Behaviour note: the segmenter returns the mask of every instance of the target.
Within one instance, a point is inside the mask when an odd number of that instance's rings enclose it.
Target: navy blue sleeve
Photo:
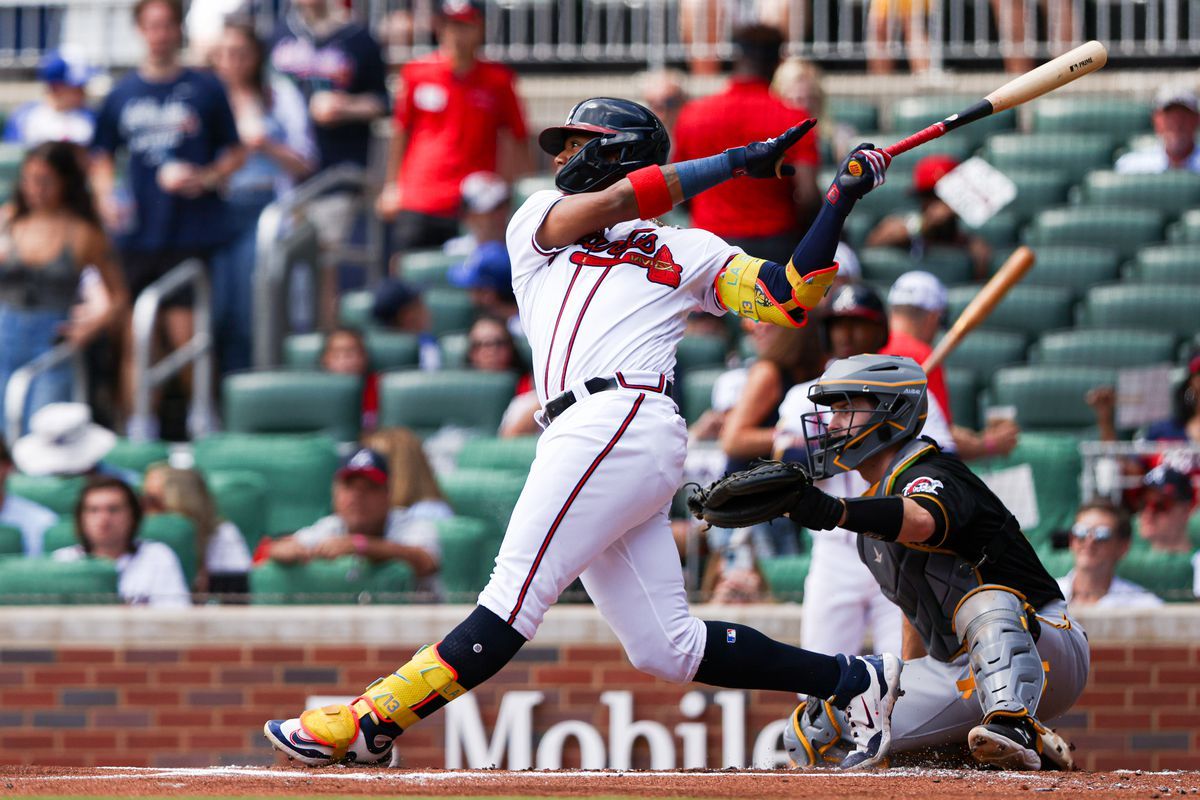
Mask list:
[[[832,204],[826,200],[816,218],[792,255],[792,263],[801,275],[817,270],[824,269],[832,265],[844,222],[852,204]],[[792,296],[793,290],[786,274],[786,266],[767,261],[758,274],[769,293],[780,302]]]
[[[211,110],[211,130],[210,135],[213,147],[214,157],[226,148],[240,144],[236,123],[227,95],[222,84],[213,77],[209,85],[212,97]]]
[[[123,143],[120,131],[119,117],[125,94],[119,83],[105,98],[96,119],[92,143],[92,149],[103,151],[111,155],[116,153]]]
[[[384,104],[386,110],[388,106],[388,96],[386,83],[387,67],[383,59],[381,48],[367,30],[363,29],[353,40],[355,51],[354,53],[358,66],[355,78],[352,84],[354,94],[375,94]]]

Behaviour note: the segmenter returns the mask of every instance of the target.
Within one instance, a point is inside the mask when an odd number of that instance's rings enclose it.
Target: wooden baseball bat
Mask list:
[[[1035,262],[1035,255],[1029,247],[1021,246],[1014,251],[997,272],[971,301],[922,365],[923,370],[928,373],[937,367],[975,327],[984,321],[1012,287],[1021,280]]]
[[[963,110],[883,149],[887,155],[893,157],[941,136],[951,130],[1034,99],[1103,67],[1107,60],[1107,50],[1101,42],[1093,40],[1077,47],[1015,78]]]

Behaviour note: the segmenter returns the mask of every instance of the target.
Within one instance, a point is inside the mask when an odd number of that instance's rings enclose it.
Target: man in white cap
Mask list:
[[[12,448],[13,463],[24,474],[37,477],[101,474],[119,478],[129,483],[139,483],[139,475],[102,461],[116,445],[116,434],[92,421],[90,408],[86,403],[61,402],[45,404],[30,416],[30,432],[16,441]]]
[[[1119,173],[1157,174],[1173,170],[1184,170],[1200,174],[1200,149],[1196,142],[1197,134],[1200,129],[1200,102],[1192,88],[1168,85],[1161,88],[1156,96],[1152,118],[1155,133],[1160,143],[1152,149],[1136,150],[1121,156],[1115,164],[1115,171]]]

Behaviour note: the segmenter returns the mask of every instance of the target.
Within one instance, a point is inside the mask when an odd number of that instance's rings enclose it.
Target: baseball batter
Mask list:
[[[805,693],[828,699],[859,724],[846,768],[872,766],[887,748],[889,712],[898,692],[899,660],[894,656],[827,656],[775,642],[747,625],[699,620],[688,611],[681,568],[668,523],[668,506],[681,481],[688,432],[671,398],[675,351],[690,311],[730,312],[777,325],[800,326],[827,291],[836,273],[833,257],[842,223],[857,199],[882,182],[888,157],[864,144],[843,162],[814,224],[786,265],[756,259],[705,231],[664,227],[654,220],[682,201],[738,175],[777,180],[785,152],[816,124],[811,119],[774,139],[667,166],[668,136],[661,122],[644,107],[622,99],[596,98],[576,105],[565,124],[542,132],[538,143],[554,157],[557,189],[536,193],[515,213],[507,232],[514,290],[532,350],[543,436],[487,585],[471,615],[441,640],[369,687],[351,704],[308,710],[298,718],[268,721],[264,731],[275,748],[309,765],[384,760],[401,732],[498,672],[535,633],[549,605],[578,576],[637,668],[666,680]]]

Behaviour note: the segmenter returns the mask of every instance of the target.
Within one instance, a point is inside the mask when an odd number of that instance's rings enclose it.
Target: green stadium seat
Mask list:
[[[488,469],[527,474],[536,454],[538,436],[524,436],[512,438],[475,437],[466,441],[458,454],[457,467],[465,469]]]
[[[372,315],[374,296],[370,291],[362,290],[344,293],[339,300],[338,322],[343,325],[363,330],[378,326]]]
[[[855,213],[861,212],[877,220],[887,215],[918,210],[918,200],[911,192],[911,173],[889,170],[888,180],[881,186],[873,190],[855,204]],[[821,181],[820,186],[829,186],[829,181]]]
[[[972,469],[982,476],[995,471],[1028,464],[1032,473],[1038,509],[1038,525],[1024,531],[1035,547],[1046,548],[1054,531],[1070,528],[1080,501],[1079,476],[1082,469],[1082,461],[1078,448],[1079,440],[1076,436],[1022,430],[1016,449],[1006,456],[972,463]]]
[[[973,370],[946,366],[943,370],[951,407],[950,411],[955,424],[965,426],[973,429],[979,427],[978,398],[979,379]]]
[[[801,554],[764,559],[759,563],[772,599],[779,601],[800,602],[803,598],[805,581],[811,564],[811,555]]]
[[[364,337],[372,367],[376,371],[413,367],[419,364],[419,341],[415,334],[379,329],[367,330]],[[324,346],[325,336],[319,332],[288,335],[284,341],[284,364],[288,369],[311,370],[319,369],[320,355]]]
[[[1067,288],[1078,294],[1098,283],[1105,283],[1117,279],[1120,271],[1120,255],[1108,248],[1073,245],[1045,245],[1037,247],[1035,265],[1024,279],[1024,283],[1045,286],[1054,286]],[[998,270],[1011,251],[1006,250],[993,255],[993,271]]]
[[[1008,209],[1022,220],[1029,220],[1040,211],[1064,204],[1067,200],[1071,179],[1066,172],[1048,169],[1010,169],[1004,171],[1017,187],[1017,195]]]
[[[974,98],[952,96],[933,93],[922,96],[914,96],[898,100],[892,105],[889,131],[906,136],[958,112],[974,101]],[[952,135],[980,143],[989,135],[1016,129],[1016,115],[1011,109],[985,118],[955,131]]]
[[[1017,243],[1019,230],[1021,225],[1016,213],[1007,209],[998,212],[980,226],[973,229],[967,227],[968,231],[982,238],[993,248],[1010,248]]]
[[[1151,130],[1151,107],[1145,102],[1121,99],[1108,95],[1092,97],[1053,97],[1040,99],[1032,106],[1033,118],[1033,128],[1034,132],[1060,135],[1067,140],[1073,140],[1082,134],[1093,133],[1105,134],[1115,141],[1121,141],[1134,134]]]
[[[982,328],[997,329],[1035,334],[1048,330],[1070,326],[1072,319],[1072,293],[1065,288],[1018,284],[1011,289],[982,324]],[[955,321],[968,304],[979,292],[979,286],[961,286],[948,289],[948,318]]]
[[[362,385],[359,377],[328,372],[287,370],[283,371],[254,371],[230,375],[222,382],[222,418],[227,431],[242,433],[325,433],[340,441],[356,441],[360,431],[362,415]]]
[[[119,604],[115,563],[106,559],[89,559],[72,562],[56,562],[48,558],[10,558],[0,560],[0,605],[58,605]]]
[[[195,527],[191,520],[178,514],[158,514],[144,516],[139,533],[140,539],[160,542],[169,546],[179,560],[187,582],[190,587],[197,571],[198,560]],[[73,517],[61,519],[47,531],[43,541],[44,553],[48,555],[59,549],[76,545],[79,541]]]
[[[1192,209],[1184,212],[1177,223],[1172,226],[1170,232],[1170,242],[1185,244],[1200,243],[1200,209]]]
[[[424,293],[424,300],[429,309],[432,320],[432,332],[436,337],[447,333],[467,331],[471,326],[477,313],[468,290],[453,288],[432,288]]]
[[[268,530],[267,525],[270,514],[271,491],[268,482],[260,473],[249,470],[235,469],[210,470],[204,477],[220,516],[236,525],[242,534],[251,553]]]
[[[449,255],[440,249],[409,251],[401,257],[399,278],[423,289],[434,287],[450,287],[449,274],[450,268],[465,261],[463,255]]]
[[[1132,550],[1116,565],[1117,576],[1135,583],[1155,593],[1164,600],[1176,602],[1190,602],[1196,600],[1193,590],[1194,573],[1190,553],[1165,553]]]
[[[717,336],[707,336],[685,335],[681,340],[677,349],[677,370],[680,376],[694,370],[718,367],[723,366],[728,348],[724,338]]]
[[[140,475],[151,465],[167,461],[169,454],[169,448],[166,442],[156,440],[139,442],[120,437],[114,447],[104,458],[104,463],[129,470]]]
[[[196,466],[206,474],[226,470],[248,470],[261,475],[269,488],[269,502],[264,531],[269,535],[291,533],[314,522],[330,512],[330,495],[333,476],[339,462],[334,440],[326,436],[301,436],[221,433],[208,436],[193,443]]]
[[[1114,384],[1115,372],[1110,368],[1052,364],[1004,367],[995,373],[991,383],[990,398],[995,404],[1016,406],[1017,419],[1023,430],[1080,431],[1095,425],[1094,413],[1085,401],[1085,395],[1091,389]]]
[[[19,178],[21,166],[25,153],[25,148],[22,144],[13,142],[0,142],[0,178],[15,185]]]
[[[81,476],[62,477],[50,476],[30,476],[14,472],[9,475],[6,486],[9,493],[31,500],[47,507],[61,516],[69,516],[73,515],[78,497],[85,483],[85,478]]]
[[[16,186],[16,182],[5,179],[0,179],[0,203],[6,203],[10,201]]]
[[[514,507],[526,481],[526,475],[521,473],[482,469],[459,469],[451,473],[442,474],[438,478],[439,486],[456,515],[482,520],[488,525],[488,540],[497,546],[507,527]]]
[[[1100,328],[1056,331],[1045,334],[1035,343],[1030,352],[1030,363],[1091,366],[1116,368],[1144,366],[1174,362],[1175,337],[1170,333],[1133,329]]]
[[[486,584],[494,558],[487,558],[488,553],[494,556],[495,541],[489,542],[488,525],[484,521],[465,517],[455,517],[437,521],[438,536],[441,552],[440,576],[447,596],[446,600],[452,602],[472,602]]]
[[[1005,173],[1020,171],[1051,171],[1063,175],[1069,183],[1076,182],[1092,170],[1109,168],[1113,163],[1113,141],[1110,135],[1103,133],[1072,133],[1069,137],[1056,133],[1042,134],[1004,133],[990,137],[982,150],[981,157]]]
[[[468,334],[464,333],[449,333],[438,337],[438,344],[442,362],[441,369],[463,369],[467,367],[467,360],[469,348]]]
[[[1074,566],[1074,557],[1069,549],[1054,549],[1043,546],[1037,553],[1038,557],[1049,574],[1056,579],[1064,577]]]
[[[1139,250],[1130,268],[1128,277],[1138,282],[1157,283],[1200,284],[1200,241],[1190,244],[1176,244],[1145,247]]]
[[[712,391],[717,378],[726,371],[723,367],[704,370],[697,370],[682,377],[679,389],[680,403],[682,414],[689,425],[697,421],[701,415],[712,406]]]
[[[1086,295],[1080,309],[1080,323],[1100,327],[1144,328],[1172,333],[1180,338],[1195,335],[1200,317],[1200,287],[1171,284],[1111,284],[1092,288]]]
[[[691,227],[691,217],[687,209],[683,206],[677,206],[666,213],[658,217],[659,221],[664,225],[684,228]]]
[[[1200,204],[1200,174],[1176,170],[1164,173],[1150,175],[1134,174],[1121,174],[1110,171],[1100,171],[1089,173],[1079,187],[1077,202],[1081,205],[1092,206],[1118,206],[1156,209],[1171,217],[1183,210]]]
[[[328,560],[315,560],[305,563],[287,565],[269,561],[252,570],[249,577],[252,604],[265,605],[345,604],[391,603],[405,602],[415,586],[413,571],[408,564],[400,562],[375,563],[353,556]]]
[[[1164,218],[1160,212],[1148,208],[1106,207],[1069,207],[1045,210],[1037,215],[1025,232],[1025,242],[1036,248],[1045,245],[1083,245],[1109,247],[1126,259],[1132,257],[1142,246],[1161,241],[1164,227]]]
[[[978,377],[988,376],[1000,367],[1023,362],[1028,341],[1024,333],[983,329],[977,329],[964,339],[960,343],[944,362],[947,367],[970,370]]]
[[[877,107],[873,102],[841,97],[829,97],[826,102],[826,115],[833,123],[848,126],[859,132],[877,130],[879,126],[879,112]]]
[[[842,232],[845,239],[853,248],[858,249],[863,247],[867,236],[881,218],[881,214],[873,213],[856,206],[855,213],[850,214],[846,219]]]
[[[518,208],[533,194],[538,191],[555,189],[554,175],[535,175],[525,177],[517,180],[513,186],[512,208]]]
[[[890,286],[901,275],[912,270],[924,270],[937,276],[944,284],[952,285],[970,282],[973,277],[973,264],[969,253],[961,248],[940,247],[930,248],[921,260],[914,259],[908,250],[896,247],[867,247],[858,252],[864,280]]]
[[[514,395],[517,377],[514,373],[503,373],[447,369],[436,371],[399,371],[384,374],[380,381],[379,427],[405,427],[422,436],[429,435],[446,426],[464,428],[492,435],[498,430],[503,414]]]
[[[45,532],[43,540],[43,553],[48,556],[57,550],[78,544],[73,517],[67,516],[61,518]]]
[[[22,556],[24,553],[24,543],[21,530],[11,525],[0,525],[0,558],[8,556]]]

